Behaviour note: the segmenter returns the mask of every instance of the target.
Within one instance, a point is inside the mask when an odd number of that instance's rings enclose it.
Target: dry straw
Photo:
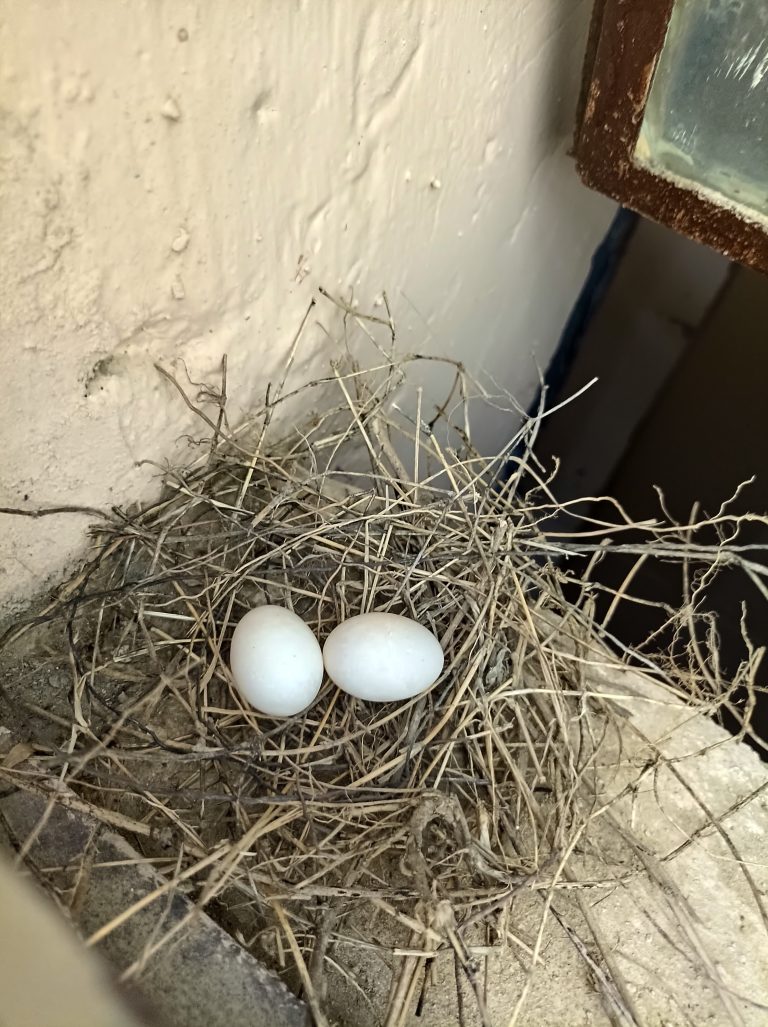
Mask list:
[[[367,317],[341,305],[348,352],[321,381],[286,389],[300,332],[283,378],[246,426],[234,432],[227,421],[226,364],[220,386],[199,391],[161,371],[206,426],[192,466],[168,471],[162,500],[133,513],[114,511],[94,529],[95,554],[41,615],[15,626],[5,641],[55,618],[65,623],[72,672],[71,719],[62,749],[2,772],[7,782],[33,789],[50,774],[69,787],[62,801],[79,802],[123,833],[167,874],[166,892],[183,887],[301,992],[318,1024],[328,1023],[328,987],[335,977],[359,989],[345,958],[356,947],[385,953],[392,976],[388,999],[370,1020],[394,1027],[425,997],[431,960],[456,961],[458,1018],[489,1023],[483,970],[488,952],[515,939],[506,913],[523,891],[540,900],[540,929],[530,944],[516,943],[517,955],[532,972],[561,889],[579,889],[574,856],[606,809],[597,803],[593,771],[618,713],[610,696],[589,684],[589,668],[633,664],[672,694],[711,714],[726,707],[739,716],[738,694],[754,698],[754,677],[761,654],[751,648],[735,679],[724,683],[718,669],[716,639],[696,600],[720,568],[738,566],[766,596],[765,570],[735,537],[742,521],[724,507],[712,517],[681,526],[666,518],[635,525],[615,503],[608,519],[592,517],[588,501],[560,508],[532,449],[544,411],[527,418],[505,452],[489,459],[473,447],[470,406],[478,400],[504,406],[472,382],[461,365],[444,360],[454,384],[440,409],[426,409],[418,389],[406,411],[400,387],[414,365],[433,358],[395,354],[392,319]],[[402,704],[368,705],[341,694],[327,682],[312,709],[290,720],[270,721],[244,706],[233,689],[226,658],[233,625],[248,608],[263,602],[282,603],[302,616],[322,640],[344,617],[371,610],[401,612],[430,627],[445,648],[445,671],[428,693]],[[609,632],[617,604],[630,601],[631,571],[597,622],[593,570],[608,548],[639,560],[670,559],[689,571],[689,603],[667,613],[678,646],[675,662],[626,650]],[[579,942],[609,1009],[619,1022],[634,1022],[632,998],[599,935]],[[362,368],[348,355],[355,332],[376,345],[377,366]],[[315,408],[295,429],[275,427],[279,411]],[[94,944],[138,911],[123,909],[90,940]],[[510,1022],[523,1022],[527,985],[517,997]],[[172,938],[160,934],[142,962]]]

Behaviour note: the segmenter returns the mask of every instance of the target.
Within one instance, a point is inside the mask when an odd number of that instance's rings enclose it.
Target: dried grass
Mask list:
[[[710,715],[727,708],[751,731],[736,694],[753,698],[760,653],[752,648],[735,677],[725,682],[719,671],[716,636],[696,599],[720,568],[738,566],[766,597],[766,570],[736,539],[742,521],[724,506],[715,516],[680,526],[667,517],[637,525],[615,503],[613,519],[593,519],[589,501],[561,508],[532,449],[543,413],[527,418],[506,451],[489,459],[474,448],[468,407],[484,391],[450,360],[454,388],[438,412],[424,410],[420,391],[408,413],[395,400],[407,370],[428,357],[395,357],[391,319],[366,317],[344,307],[345,331],[363,333],[381,352],[377,367],[362,369],[349,357],[321,381],[285,392],[298,337],[283,380],[248,424],[233,432],[226,411],[226,364],[221,386],[190,395],[168,371],[162,371],[206,425],[202,454],[188,468],[167,470],[163,499],[135,513],[114,511],[95,530],[95,554],[41,615],[15,626],[6,641],[57,617],[65,623],[73,681],[68,742],[59,750],[2,770],[5,781],[34,790],[51,774],[70,789],[50,799],[80,804],[123,832],[168,875],[162,894],[193,885],[198,908],[209,907],[254,951],[281,967],[324,1025],[329,975],[338,974],[359,988],[343,963],[350,946],[386,948],[386,932],[402,940],[388,949],[393,969],[388,1008],[375,1013],[388,1027],[400,1025],[429,984],[429,963],[448,952],[471,991],[457,984],[461,1019],[472,1001],[483,1025],[488,1023],[483,977],[485,955],[512,935],[505,912],[523,890],[541,897],[541,926],[531,945],[519,939],[514,949],[531,973],[540,957],[544,928],[564,889],[579,889],[574,859],[596,820],[611,812],[596,800],[593,772],[612,726],[622,717],[609,694],[588,684],[590,667],[635,665],[675,697]],[[244,706],[232,686],[226,655],[232,626],[247,609],[263,601],[284,604],[300,614],[321,638],[349,615],[377,609],[407,614],[433,629],[446,651],[445,671],[429,692],[403,704],[368,705],[341,694],[327,682],[312,709],[294,719],[273,721]],[[676,658],[663,661],[624,648],[609,630],[617,604],[630,600],[631,572],[598,623],[592,573],[608,547],[640,560],[674,560],[689,571],[690,603],[667,613],[677,640]],[[600,938],[576,941],[616,1021],[638,1022],[630,994]],[[318,403],[322,411],[279,435],[271,421],[288,400],[306,411]],[[117,915],[89,940],[94,945],[160,892]],[[510,1024],[520,1023],[528,986],[519,994]],[[171,938],[160,936],[144,959]]]

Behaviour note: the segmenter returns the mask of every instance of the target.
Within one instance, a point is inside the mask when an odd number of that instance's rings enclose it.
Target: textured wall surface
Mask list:
[[[167,459],[190,424],[188,412],[153,368],[155,361],[182,368],[198,381],[216,373],[223,353],[228,353],[234,420],[277,371],[316,286],[356,297],[364,308],[387,290],[404,347],[454,354],[528,402],[536,385],[537,365],[545,366],[611,212],[611,205],[581,188],[567,154],[590,3],[573,0],[497,0],[475,5],[458,0],[232,0],[216,4],[181,0],[0,0],[0,237],[0,378],[2,382],[0,506],[76,503],[102,507],[152,495],[157,473],[138,461]],[[41,587],[84,545],[84,517],[64,515],[32,521],[3,517],[0,597],[7,607]],[[323,332],[312,328],[300,356],[297,377],[320,369],[330,354]],[[511,429],[501,421],[483,426],[483,445],[497,446]]]

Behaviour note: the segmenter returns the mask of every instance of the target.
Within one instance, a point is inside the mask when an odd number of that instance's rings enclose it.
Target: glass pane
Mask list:
[[[768,218],[768,4],[763,0],[676,0],[665,43],[657,65],[635,155],[636,161],[652,170],[712,196],[716,202],[739,208],[753,219],[764,221]]]

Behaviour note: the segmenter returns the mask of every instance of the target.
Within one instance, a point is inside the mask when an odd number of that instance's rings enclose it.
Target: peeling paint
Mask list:
[[[185,228],[182,227],[174,239],[171,244],[171,249],[174,253],[179,254],[186,250],[190,240],[190,235]]]
[[[167,119],[173,121],[177,121],[181,119],[181,111],[177,103],[173,98],[168,97],[161,108],[161,114]]]

